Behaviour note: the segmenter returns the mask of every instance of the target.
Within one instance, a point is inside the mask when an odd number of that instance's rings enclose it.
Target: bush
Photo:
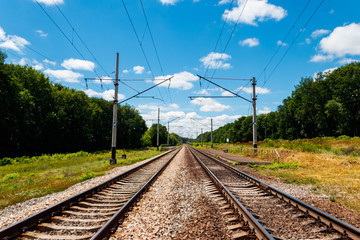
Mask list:
[[[78,181],[83,181],[96,177],[96,175],[93,171],[89,170],[88,171],[83,174],[83,175],[78,178],[80,180]]]
[[[18,173],[11,173],[9,174],[8,174],[3,177],[3,181],[6,181],[19,178],[20,176],[20,174]]]
[[[0,159],[0,166],[11,165],[12,164],[12,160],[9,158],[2,158],[4,159]]]

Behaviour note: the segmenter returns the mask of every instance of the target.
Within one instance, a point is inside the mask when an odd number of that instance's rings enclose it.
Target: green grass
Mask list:
[[[144,149],[142,150],[132,150],[126,151],[127,159],[121,159],[122,151],[117,152],[118,159],[116,165],[109,165],[109,159],[112,153],[108,152],[93,153],[81,152],[66,154],[45,155],[36,157],[23,157],[10,159],[8,158],[2,162],[12,163],[0,166],[0,209],[10,205],[36,197],[40,197],[52,193],[61,191],[76,183],[84,181],[91,178],[103,175],[108,171],[116,167],[128,165],[147,159],[159,154],[155,149]]]
[[[253,168],[269,169],[273,170],[284,169],[297,169],[300,165],[296,162],[285,162],[281,163],[274,163],[270,165],[255,165],[249,164],[247,165]]]

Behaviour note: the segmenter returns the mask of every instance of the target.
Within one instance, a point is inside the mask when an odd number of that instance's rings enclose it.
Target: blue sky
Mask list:
[[[52,81],[86,92],[89,96],[102,97],[110,101],[114,96],[112,81],[104,80],[102,85],[95,81],[88,81],[88,88],[83,78],[114,78],[116,52],[120,53],[120,79],[150,79],[174,76],[171,82],[143,94],[155,98],[134,98],[126,103],[138,109],[149,125],[157,118],[157,107],[161,108],[161,123],[178,118],[170,123],[170,130],[187,137],[195,137],[201,130],[208,131],[211,117],[216,128],[241,116],[252,115],[250,103],[239,98],[219,99],[204,98],[190,100],[188,96],[200,95],[219,96],[228,94],[203,80],[199,82],[197,75],[222,78],[240,78],[244,79],[257,78],[258,90],[258,99],[257,110],[258,114],[276,110],[278,105],[288,96],[302,77],[312,77],[315,73],[333,69],[360,58],[360,24],[359,17],[360,1],[310,0],[293,1],[283,0],[233,0],[212,0],[146,0],[142,1],[160,61],[159,63],[151,39],[151,35],[143,14],[140,0],[124,0],[127,9],[144,50],[148,63],[145,58],[121,0],[96,1],[92,0],[0,0],[0,48],[8,54],[7,62],[32,66],[48,75]],[[151,86],[156,82],[150,80],[139,82],[126,82],[131,88],[120,84],[119,99],[125,99]],[[241,89],[239,95],[251,100],[249,81],[212,80],[218,84],[236,92]],[[277,53],[266,69],[267,64],[277,49]],[[288,51],[281,63],[275,68],[287,50]],[[296,21],[302,11],[301,17]],[[315,11],[321,2],[319,9]],[[288,37],[282,42],[288,33]]]

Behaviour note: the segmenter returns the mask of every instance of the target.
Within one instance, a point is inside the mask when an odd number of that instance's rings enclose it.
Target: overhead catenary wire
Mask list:
[[[43,54],[36,50],[26,45],[24,45],[24,46],[37,54],[46,59],[50,61],[54,61],[50,58],[49,58]]]
[[[312,14],[301,29],[296,36],[287,49],[283,55],[277,63],[274,68],[271,72],[268,77],[264,82],[262,86],[263,87],[268,81],[276,70],[283,60],[289,51],[301,34],[307,26],[318,10],[321,6],[325,0],[321,0],[321,1],[316,8]]]
[[[240,13],[235,25],[234,26],[229,37],[221,54],[220,58],[217,62],[216,66],[211,77],[215,77],[214,76],[216,72],[219,67],[219,65],[223,58],[224,53],[225,53],[230,42],[234,34],[236,28],[239,23],[245,8],[248,2],[248,0],[246,0]]]
[[[228,16],[231,8],[233,4],[234,0],[232,0],[229,7],[229,11],[228,11],[223,23],[221,30],[218,37],[214,48],[213,53],[211,57],[210,61],[207,67],[206,66],[206,70],[204,76],[206,77],[211,63],[213,59],[213,57],[217,49],[217,47],[220,41],[225,25],[227,21]]]
[[[140,2],[142,10],[146,23],[147,28],[144,30],[148,29],[151,41],[154,49],[159,66],[162,74],[162,76],[166,76],[165,75],[161,61],[159,55],[155,42],[153,36],[149,22],[147,16],[142,0],[140,0]],[[171,81],[169,81],[168,92],[171,103],[172,101],[173,103],[171,95],[169,88],[170,88]],[[144,39],[144,38],[146,31],[145,30],[143,38],[142,42]]]
[[[67,40],[73,47],[82,58],[87,62],[88,62],[86,58],[84,56],[69,38],[61,28],[49,14],[45,9],[38,1],[39,0],[35,0],[35,1],[38,5],[48,17],[58,29]],[[94,73],[100,78],[99,74],[97,73],[95,69],[94,68]]]
[[[281,43],[285,43],[287,39],[290,34],[294,29],[297,23],[302,16],[305,11],[309,5],[312,0],[308,0],[308,1],[298,16],[294,23],[293,23],[291,27],[285,36],[282,40]],[[257,79],[261,79],[260,78],[265,72],[272,61],[281,48],[282,46],[280,43],[276,50],[271,57],[263,70],[257,78]]]
[[[155,78],[155,77],[150,64],[147,56],[143,47],[143,46],[142,42],[141,42],[138,34],[135,27],[129,12],[127,8],[126,4],[124,0],[122,0],[123,5],[126,13],[131,25],[134,32],[139,45],[141,49],[141,50],[146,62],[149,69],[154,80]],[[158,90],[160,95],[163,100],[163,97],[159,89]]]
[[[95,62],[99,65],[106,75],[107,72],[102,65],[97,59],[87,45],[83,40],[74,27],[70,22],[61,9],[58,5],[55,0],[53,0],[54,3],[59,11],[71,28],[72,30],[76,35],[87,50],[93,58]]]

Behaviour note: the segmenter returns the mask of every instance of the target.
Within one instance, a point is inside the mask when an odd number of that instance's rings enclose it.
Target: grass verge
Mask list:
[[[76,153],[64,154],[45,155],[37,157],[25,157],[14,159],[7,159],[8,164],[4,166],[0,166],[0,209],[13,204],[27,200],[32,198],[39,197],[52,193],[61,191],[72,185],[91,178],[103,175],[108,171],[116,167],[130,165],[143,160],[150,158],[160,153],[152,149],[146,149],[144,150],[132,150],[126,151],[127,159],[122,159],[118,158],[116,165],[109,165],[110,152],[92,153],[80,152]],[[121,156],[123,152],[119,150],[116,156]]]

